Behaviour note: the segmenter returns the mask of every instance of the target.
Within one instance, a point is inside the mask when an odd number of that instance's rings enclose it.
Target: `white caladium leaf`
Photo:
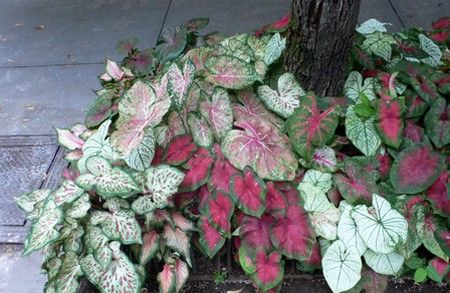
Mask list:
[[[105,65],[106,69],[106,73],[114,80],[120,80],[124,77],[124,73],[117,64],[117,63],[109,59],[106,59]]]
[[[36,190],[29,193],[25,193],[17,197],[13,197],[16,203],[27,215],[33,212],[34,209],[36,204],[42,202],[50,195],[51,191],[50,189],[38,189],[40,190]]]
[[[367,52],[375,55],[380,57],[389,62],[391,59],[392,48],[391,45],[396,44],[395,39],[390,35],[383,34],[380,32],[374,32],[374,33],[366,35],[366,38],[360,48]]]
[[[340,240],[343,241],[346,247],[355,246],[360,256],[361,256],[367,251],[367,247],[359,232],[356,224],[350,214],[351,209],[352,211],[352,206],[346,205],[344,210],[340,218],[337,230],[337,235]]]
[[[105,235],[109,237],[110,239],[119,241],[124,244],[142,243],[142,234],[140,226],[138,222],[135,217],[135,213],[130,210],[122,210],[112,213],[97,211],[94,213],[102,213],[106,216],[105,220],[100,223],[100,226]]]
[[[365,35],[368,34],[370,34],[378,31],[379,32],[387,32],[385,25],[392,25],[389,23],[382,23],[375,19],[369,19],[360,25],[356,30],[358,32]]]
[[[220,141],[224,137],[228,130],[232,129],[233,121],[233,117],[232,108],[228,93],[224,88],[216,87],[211,97],[211,98],[204,94],[203,94],[199,103],[199,111],[209,122],[213,131],[215,138]]]
[[[114,255],[113,259],[110,265],[107,269],[104,269],[97,263],[92,254],[89,254],[81,260],[81,267],[84,274],[88,280],[92,283],[103,293],[121,293],[125,292],[134,293],[141,293],[142,281],[139,274],[137,272],[134,265],[120,249],[120,243],[116,242],[112,242],[110,245]]]
[[[190,254],[190,236],[185,232],[178,228],[173,228],[167,223],[164,227],[164,237],[166,245],[171,248],[177,252],[181,255],[184,256],[188,264],[191,265]]]
[[[126,197],[131,195],[131,193],[141,191],[137,183],[131,175],[127,172],[118,167],[112,167],[108,161],[103,158],[98,156],[88,158],[86,165],[87,169],[90,173],[80,175],[75,182],[76,184],[85,190],[91,190],[93,187],[98,194],[105,197],[124,196]]]
[[[194,63],[189,59],[187,59],[184,64],[182,70],[176,63],[172,63],[167,72],[168,75],[169,89],[173,104],[174,104],[176,109],[181,109],[184,104],[190,88],[193,82],[194,77],[196,69]]]
[[[205,78],[206,81],[214,85],[220,86],[229,89],[242,89],[251,85],[260,78],[252,65],[238,58],[230,56],[214,56],[204,63],[209,73]]]
[[[115,149],[119,151],[125,157],[138,147],[143,138],[147,128],[159,125],[163,117],[169,109],[171,102],[169,98],[160,100],[151,86],[141,81],[137,81],[125,94],[124,98],[119,103],[118,109],[119,111],[119,117],[116,123],[117,130],[111,134],[111,142]]]
[[[195,144],[199,146],[207,149],[211,148],[214,141],[214,136],[212,130],[204,116],[199,115],[194,112],[189,112],[187,119],[187,123],[191,133],[192,133],[192,138]]]
[[[267,85],[263,85],[258,87],[258,95],[259,97],[269,109],[275,112],[284,118],[287,118],[293,114],[295,109],[299,106],[300,102],[300,97],[306,94],[304,90],[300,86],[297,82],[294,75],[290,73],[285,73],[279,77],[278,82],[278,90],[273,90]]]
[[[93,251],[93,255],[95,259],[102,268],[105,269],[108,267],[112,260],[113,252],[109,246],[110,240],[103,232],[101,228],[98,226],[91,225],[89,229],[89,242],[91,247]]]
[[[325,193],[329,191],[331,189],[332,185],[332,176],[330,173],[326,173],[318,171],[313,169],[309,169],[305,174],[302,180],[303,183],[309,183],[313,185],[317,188],[321,190]]]
[[[393,209],[388,201],[381,197],[373,193],[372,198],[373,198],[372,202],[374,210],[376,214],[375,216],[370,213],[365,205],[359,205],[353,208],[350,213],[358,228],[361,236],[368,248],[378,253],[389,253],[394,251],[397,245],[406,241],[407,237],[408,225],[406,220],[400,213]]]
[[[65,211],[65,215],[68,217],[76,219],[78,218],[82,218],[86,216],[88,212],[91,207],[90,197],[88,193],[84,193],[83,195],[73,202],[71,206]]]
[[[420,49],[426,52],[430,57],[423,59],[419,60],[422,62],[431,66],[436,67],[437,67],[443,64],[441,60],[442,56],[442,53],[438,45],[434,43],[431,39],[422,34],[419,35]]]
[[[355,103],[361,103],[361,96],[365,96],[371,101],[376,100],[376,95],[374,89],[374,78],[369,78],[365,79],[363,84],[363,78],[360,73],[356,71],[352,71],[348,76],[344,85],[344,94],[349,98],[355,101]]]
[[[145,132],[144,136],[138,147],[127,157],[125,159],[126,164],[135,170],[142,172],[150,167],[154,156],[155,150],[155,143],[156,145],[153,129],[148,128]]]
[[[376,272],[380,274],[389,275],[395,275],[401,268],[405,260],[403,256],[397,253],[393,252],[386,254],[382,254],[374,252],[369,249],[365,252],[364,257],[366,264]]]
[[[140,250],[139,259],[140,264],[144,265],[148,263],[156,254],[159,250],[160,246],[160,238],[159,234],[155,231],[151,231],[150,233],[144,235],[143,238],[143,243]]]
[[[328,247],[322,259],[322,267],[324,276],[329,286],[333,292],[342,292],[350,289],[354,287],[361,277],[362,263],[361,259],[357,250],[354,246],[346,247],[343,241],[337,240]]]
[[[267,45],[265,51],[264,58],[264,62],[268,65],[272,64],[275,61],[280,57],[282,53],[286,46],[286,39],[280,37],[282,36],[278,33],[277,33],[272,36]]]
[[[374,156],[381,144],[381,141],[375,129],[373,116],[369,118],[364,120],[358,115],[354,111],[354,104],[348,107],[346,114],[345,121],[346,134],[348,138],[364,155],[369,156]]]
[[[32,225],[27,237],[24,243],[24,250],[23,255],[25,256],[44,247],[45,245],[58,239],[60,234],[55,228],[55,224],[56,225],[62,222],[63,216],[63,211],[56,204],[52,198],[48,198],[43,205],[41,209],[40,215],[37,219]]]
[[[144,195],[140,196],[133,202],[131,207],[136,213],[141,215],[149,213],[159,208],[164,208],[167,204],[167,198],[178,191],[178,187],[183,181],[184,177],[184,173],[178,169],[165,165],[158,165],[160,166],[150,168],[146,170],[146,177],[140,182],[143,190],[144,190]]]
[[[84,192],[84,190],[76,185],[74,181],[66,179],[62,181],[61,186],[52,193],[52,197],[54,198],[55,203],[59,206],[60,206],[65,203],[71,204],[69,203],[71,203],[80,197]]]
[[[78,279],[83,274],[80,267],[78,257],[73,251],[67,251],[65,254],[55,281],[56,292],[76,292],[79,286]]]

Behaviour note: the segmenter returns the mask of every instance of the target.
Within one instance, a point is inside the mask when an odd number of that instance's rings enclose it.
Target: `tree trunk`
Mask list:
[[[285,53],[285,59],[286,69],[295,75],[305,90],[314,90],[318,96],[333,96],[342,94],[345,80],[345,70],[348,63],[351,48],[352,38],[357,22],[361,0],[293,0],[291,7],[291,16]]]

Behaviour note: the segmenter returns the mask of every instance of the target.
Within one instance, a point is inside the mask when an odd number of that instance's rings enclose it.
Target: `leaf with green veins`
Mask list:
[[[363,78],[361,74],[356,71],[352,71],[348,76],[345,82],[344,87],[344,93],[347,97],[351,99],[357,103],[362,103],[365,98],[369,99],[371,101],[376,100],[376,95],[374,89],[374,78],[369,78],[365,79],[363,84]]]
[[[380,57],[389,62],[391,59],[392,47],[390,46],[397,43],[394,38],[390,35],[383,34],[380,32],[375,32],[366,36],[366,38],[361,46],[362,49],[368,52]]]
[[[182,70],[177,63],[172,63],[167,72],[168,76],[168,85],[170,95],[173,103],[176,109],[180,110],[183,106],[188,95],[191,86],[193,82],[195,71],[196,71],[194,63],[189,59],[184,62]]]
[[[415,203],[417,197],[413,197],[407,201],[400,200],[395,204],[395,208],[404,216],[408,223],[408,237],[406,242],[398,247],[398,252],[402,255],[408,260],[413,254],[422,244],[422,240],[424,235],[425,216],[425,209],[421,202],[421,198],[419,197],[420,201],[417,203]]]
[[[49,189],[39,189],[33,191],[29,193],[24,193],[17,197],[14,197],[14,199],[19,208],[23,210],[27,215],[31,213],[36,209],[36,205],[41,202],[42,202],[51,194],[51,190]]]
[[[139,145],[135,150],[131,152],[129,156],[125,158],[125,161],[129,167],[135,170],[142,172],[150,167],[154,156],[155,150],[155,146],[156,144],[153,129],[147,129],[142,140]]]
[[[329,191],[330,190],[332,186],[332,182],[331,180],[332,176],[330,173],[326,173],[322,172],[312,169],[309,169],[305,174],[302,180],[303,183],[309,183],[321,190],[325,193]]]
[[[213,133],[209,125],[207,120],[202,116],[194,112],[188,113],[187,122],[189,128],[192,135],[193,142],[198,146],[208,149],[212,146],[214,139]]]
[[[126,197],[131,195],[134,192],[141,192],[140,188],[133,177],[127,172],[118,167],[112,167],[110,163],[104,158],[97,156],[92,156],[86,162],[86,168],[90,173],[80,175],[75,182],[77,185],[86,190],[91,190],[93,187],[99,195],[106,197],[122,196]]]
[[[405,260],[403,256],[397,253],[393,252],[386,254],[373,252],[373,251],[369,249],[364,253],[364,258],[368,266],[372,268],[376,272],[380,274],[389,275],[395,275],[401,268]]]
[[[280,57],[286,46],[286,38],[281,38],[281,36],[278,32],[271,37],[271,38],[267,44],[264,56],[264,62],[268,65],[270,65]]]
[[[80,197],[84,192],[84,190],[76,185],[74,181],[66,179],[64,180],[63,180],[60,187],[54,191],[51,195],[53,197],[55,202],[58,206],[62,206],[64,203],[69,204],[71,203]]]
[[[436,100],[431,104],[430,109],[425,116],[424,121],[426,132],[436,146],[436,147],[441,148],[445,146],[450,143],[450,106],[444,98],[436,98]]]
[[[365,120],[358,116],[354,111],[354,105],[348,107],[346,114],[345,123],[346,134],[348,138],[364,155],[369,156],[374,156],[380,145],[381,145],[381,141],[375,129],[374,124],[374,117],[369,118]]]
[[[253,84],[259,77],[253,66],[237,58],[229,56],[214,56],[204,63],[208,73],[205,79],[209,83],[229,89],[240,89],[245,88]]]
[[[393,209],[387,200],[374,193],[372,197],[373,199],[372,203],[375,212],[375,216],[370,213],[365,205],[359,205],[353,208],[350,213],[358,228],[360,234],[366,245],[375,252],[380,253],[390,253],[394,251],[398,244],[403,243],[407,240],[408,223],[400,213]]]
[[[350,214],[353,207],[349,205],[346,205],[344,210],[340,218],[337,229],[337,235],[339,239],[343,241],[346,247],[355,246],[360,256],[361,256],[367,251],[367,247],[359,232],[359,230],[355,222],[352,218]]]
[[[55,225],[61,223],[63,218],[63,211],[56,204],[52,198],[48,198],[44,203],[42,207],[42,211],[36,221],[32,225],[29,232],[27,237],[24,243],[24,248],[23,255],[25,256],[44,247],[45,245],[58,239],[61,234],[55,229]]]
[[[83,275],[79,262],[78,257],[73,251],[67,251],[64,256],[58,274],[56,278],[55,283],[56,292],[76,292],[78,288],[79,284],[78,282],[78,278]]]
[[[419,34],[420,49],[426,52],[430,57],[424,59],[420,59],[420,62],[427,64],[434,67],[438,67],[443,64],[441,60],[442,56],[442,54],[441,50],[437,44],[436,44],[430,39],[424,35],[423,34]]]

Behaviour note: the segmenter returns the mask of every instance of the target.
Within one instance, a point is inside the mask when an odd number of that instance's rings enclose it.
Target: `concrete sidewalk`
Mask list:
[[[119,61],[123,58],[114,52],[117,41],[131,37],[138,37],[141,41],[138,46],[142,48],[154,45],[164,25],[176,25],[194,17],[210,17],[210,25],[201,34],[217,30],[230,35],[259,28],[284,16],[289,9],[290,0],[135,0],[0,0],[0,126],[0,137],[55,134],[52,125],[62,128],[83,120],[86,110],[95,97],[91,90],[99,88],[97,76],[104,72],[104,57]],[[395,31],[401,28],[415,25],[430,29],[431,22],[450,13],[450,0],[421,0],[363,0],[359,18],[361,22],[371,18],[392,24],[390,30]],[[47,278],[39,275],[40,254],[36,253],[26,258],[19,257],[23,246],[2,244],[0,248],[0,292],[41,292]],[[36,169],[29,175],[11,177],[4,171],[0,173],[0,187],[9,186],[7,190],[1,190],[4,197],[12,197],[21,191],[15,180],[23,179],[26,183],[34,180],[48,170],[53,158],[49,158],[50,162],[42,162],[42,169]],[[2,149],[0,144],[0,165],[12,156],[7,154],[11,148]],[[33,187],[24,184],[23,191]],[[25,157],[27,152],[18,153]]]

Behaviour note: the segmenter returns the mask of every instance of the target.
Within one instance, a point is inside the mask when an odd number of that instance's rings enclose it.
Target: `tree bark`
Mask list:
[[[318,96],[334,96],[342,94],[345,80],[345,71],[351,50],[352,38],[357,22],[361,0],[293,0],[291,7],[291,16],[285,53],[285,59],[286,69],[295,75],[305,90],[314,90]]]

